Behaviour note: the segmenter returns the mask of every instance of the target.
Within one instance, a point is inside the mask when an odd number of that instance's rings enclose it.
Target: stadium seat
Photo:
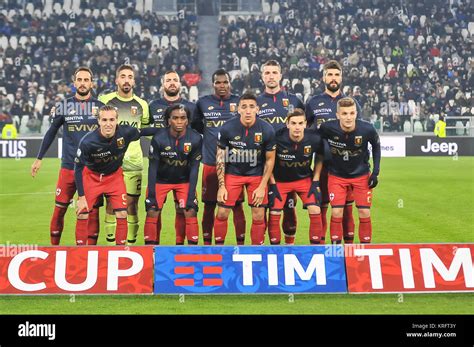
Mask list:
[[[458,120],[455,124],[456,128],[456,135],[462,136],[463,134],[464,136],[464,126],[462,122]]]
[[[36,102],[34,106],[34,108],[35,112],[42,113],[44,108],[45,104],[44,94],[41,93],[37,95]]]
[[[63,12],[63,10],[60,3],[54,3],[53,8],[53,12],[58,15],[61,15]]]
[[[109,12],[109,10],[107,9],[102,9],[101,11],[101,15],[105,18]]]
[[[102,36],[96,36],[94,45],[96,46],[100,49],[103,49],[103,40]]]
[[[49,120],[49,115],[45,115],[43,118],[41,129],[41,134],[44,135],[47,131],[48,130],[50,125]]]
[[[427,19],[426,15],[421,15],[420,18],[420,26],[423,27],[425,26],[426,20]]]
[[[470,34],[470,35],[474,35],[474,22],[469,22],[468,26],[468,30]]]
[[[19,133],[22,134],[26,134],[28,132],[27,123],[29,119],[29,116],[27,115],[22,115],[20,118],[20,126]]]
[[[104,46],[108,48],[108,49],[112,49],[113,44],[112,37],[109,35],[107,35],[104,39]]]
[[[7,49],[7,48],[9,45],[9,41],[7,37],[2,35],[0,38],[0,48],[4,49],[3,50]]]
[[[125,33],[131,38],[133,37],[132,35],[133,29],[132,20],[128,20],[125,22],[124,29]]]
[[[142,0],[136,0],[136,4],[135,9],[138,13],[142,14],[144,11],[144,1]]]
[[[17,49],[18,45],[18,40],[17,36],[13,35],[10,38],[9,43],[10,47],[14,49],[15,50]]]
[[[236,16],[234,15],[228,15],[228,19],[229,23],[233,23],[232,22],[236,23]]]
[[[62,7],[64,11],[64,12],[69,13],[71,12],[72,8],[72,0],[64,0],[63,7]]]
[[[10,104],[13,104],[14,103],[14,99],[15,99],[14,95],[10,93],[11,94],[7,94],[6,98],[10,101]]]
[[[132,32],[133,38],[137,33],[140,37],[141,35],[142,30],[141,27],[141,22],[136,20],[132,22],[133,30]]]
[[[423,127],[422,123],[418,120],[415,120],[414,125],[414,133],[419,133],[423,132]]]
[[[1,70],[4,66],[3,58],[1,56],[0,58],[0,68]],[[0,87],[0,93],[1,91],[3,94],[4,89],[6,94],[6,91],[4,87],[2,87],[4,86]]]
[[[21,120],[19,116],[17,115],[13,115],[12,118],[13,124],[18,127],[20,126]]]
[[[191,86],[189,90],[189,100],[192,102],[196,102],[198,99],[198,90],[197,86]]]
[[[96,25],[96,27],[99,27],[102,32],[105,30],[105,24],[102,22],[97,22]]]
[[[464,40],[466,40],[469,35],[469,31],[465,28],[464,27],[461,31],[461,34]]]
[[[73,12],[77,14],[79,12],[80,14],[81,8],[81,0],[73,0],[72,5],[71,7]]]
[[[160,45],[160,39],[158,35],[153,35],[152,38],[152,47],[156,45],[159,49]]]
[[[153,0],[145,0],[144,3],[144,10],[145,14],[147,12],[152,12],[153,10]]]
[[[26,5],[25,9],[28,14],[33,15],[34,11],[35,11],[34,6],[34,4],[30,2],[29,1]]]
[[[170,41],[171,46],[172,46],[178,50],[179,49],[178,38],[176,35],[172,35],[174,36],[171,36]]]
[[[271,8],[270,4],[266,1],[262,1],[262,11],[264,15],[265,13],[265,15],[270,13],[271,12]]]
[[[94,19],[97,19],[98,18],[100,14],[100,10],[99,9],[95,9],[92,11],[92,15]]]
[[[68,30],[71,30],[74,26],[75,28],[76,23],[74,22],[70,22],[68,28]]]
[[[40,9],[35,9],[33,15],[33,16],[37,18],[41,18],[42,17],[42,13]]]
[[[169,37],[167,35],[163,35],[161,38],[161,48],[167,48],[169,45]]]
[[[309,79],[308,78],[304,78],[302,81],[302,83],[304,87],[304,93],[305,95],[311,93],[311,84]]]
[[[17,11],[13,9],[10,9],[9,13],[8,11],[8,16],[7,16],[11,21],[13,18],[17,13]]]
[[[408,133],[412,132],[411,131],[411,126],[410,121],[406,120],[404,123],[403,128],[403,132]]]
[[[86,18],[90,17],[92,12],[91,9],[87,8],[84,10],[84,15]]]
[[[242,75],[242,76],[246,76],[250,73],[249,64],[248,58],[244,56],[240,60],[240,64]]]
[[[277,14],[280,13],[280,3],[279,5],[278,1],[275,1],[272,5],[272,12],[273,14]]]

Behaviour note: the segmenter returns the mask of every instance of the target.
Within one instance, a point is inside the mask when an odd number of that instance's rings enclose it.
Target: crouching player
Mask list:
[[[198,245],[199,231],[197,217],[198,209],[196,195],[196,187],[201,157],[202,138],[200,134],[188,127],[190,119],[190,110],[182,105],[176,104],[167,108],[163,116],[166,128],[151,128],[142,130],[142,135],[148,135],[154,133],[151,143],[149,155],[148,186],[147,198],[145,202],[147,213],[145,224],[145,244],[159,244],[160,238],[157,227],[158,218],[168,193],[172,190],[178,201],[178,208],[183,211],[185,218],[185,233],[189,245]],[[184,240],[178,238],[177,234],[176,244],[183,244]]]
[[[267,185],[273,169],[275,160],[275,133],[271,125],[257,117],[258,108],[256,98],[253,94],[247,93],[241,96],[238,106],[238,112],[240,116],[229,120],[222,126],[218,135],[216,161],[216,168],[219,185],[217,197],[219,205],[214,225],[215,245],[223,245],[227,232],[227,221],[231,210],[238,200],[244,187],[247,191],[247,196],[252,213],[251,239],[252,245],[263,245],[266,227],[264,218],[267,201]]]
[[[322,123],[319,130],[322,137],[329,144],[331,155],[328,167],[328,191],[332,210],[330,228],[331,241],[336,244],[341,243],[342,233],[342,220],[347,192],[352,188],[359,215],[359,239],[361,243],[370,243],[372,238],[372,230],[370,214],[370,209],[372,202],[372,189],[377,186],[380,167],[381,150],[379,137],[374,127],[370,123],[357,119],[357,110],[355,102],[352,98],[344,97],[337,102],[337,120],[332,120]],[[368,147],[369,142],[372,147],[373,169],[371,173],[369,161],[370,155]]]
[[[128,230],[127,221],[127,210],[126,189],[123,177],[122,166],[124,155],[130,143],[139,139],[140,133],[136,128],[126,125],[118,125],[118,113],[114,107],[105,105],[99,109],[99,128],[85,135],[80,141],[75,160],[74,174],[78,193],[77,210],[76,239],[76,245],[86,245],[88,236],[88,222],[90,209],[103,194],[110,200],[117,220],[116,231],[116,245],[125,245]]]
[[[322,236],[322,226],[320,205],[321,201],[321,192],[319,186],[319,178],[322,167],[323,144],[320,136],[313,130],[306,129],[306,117],[303,110],[297,108],[286,117],[286,127],[276,131],[276,154],[275,165],[269,188],[269,203],[270,209],[269,230],[270,244],[279,245],[281,240],[280,219],[288,195],[296,193],[301,198],[303,205],[308,211],[310,220],[309,237],[311,244],[319,244]],[[285,235],[285,244],[290,245],[294,244],[295,234]],[[314,174],[311,167],[315,152],[317,157]]]

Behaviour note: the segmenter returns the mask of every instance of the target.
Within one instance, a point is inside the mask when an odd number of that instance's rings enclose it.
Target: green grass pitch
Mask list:
[[[100,296],[86,295],[70,296],[66,295],[36,296],[0,296],[0,314],[262,314],[474,314],[474,294],[447,294],[435,294],[313,295],[297,294],[293,297],[286,295],[197,295],[181,297],[177,295],[165,296]],[[373,218],[373,243],[412,243],[474,242],[474,157],[444,158],[410,157],[406,158],[382,158],[380,182],[374,193],[372,214]],[[59,159],[44,159],[42,169],[34,180],[30,175],[30,169],[33,159],[1,159],[0,164],[0,243],[49,245],[49,224],[53,205],[55,185],[60,164]],[[168,203],[163,212],[162,244],[171,245],[174,241],[174,214],[172,205]],[[308,244],[308,218],[299,201],[297,244]],[[74,245],[74,211],[71,207],[66,216],[65,229],[61,244]],[[143,244],[143,232],[144,210],[142,200],[140,206],[141,229],[138,244]],[[231,221],[226,244],[236,244]],[[105,244],[103,232],[100,237],[99,244]],[[249,210],[246,206],[247,220],[250,220]],[[250,238],[247,231],[247,245]]]

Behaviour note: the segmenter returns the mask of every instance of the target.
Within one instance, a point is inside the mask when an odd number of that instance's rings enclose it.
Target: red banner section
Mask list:
[[[474,292],[474,275],[473,264],[474,244],[398,244],[394,245],[345,245],[346,267],[349,293],[406,292]]]
[[[70,293],[81,294],[85,293],[104,294],[153,294],[153,247],[143,246],[135,247],[40,247],[33,249],[19,250],[14,246],[7,246],[0,257],[0,294],[31,294]]]

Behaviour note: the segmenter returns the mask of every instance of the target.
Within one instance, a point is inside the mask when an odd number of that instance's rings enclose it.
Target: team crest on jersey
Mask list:
[[[138,112],[138,107],[136,106],[131,106],[131,115],[133,116],[137,116]]]
[[[304,146],[304,154],[306,155],[311,154],[312,150],[312,146],[310,145],[306,146]]]
[[[212,105],[208,107],[208,110],[213,110],[214,109],[214,105],[213,107]]]
[[[237,108],[237,104],[235,103],[230,103],[230,112],[236,112]]]
[[[362,136],[355,136],[355,145],[360,146],[362,143]]]
[[[124,148],[125,144],[125,141],[123,137],[121,137],[117,139],[117,147],[120,149]]]
[[[289,105],[289,99],[285,98],[283,98],[282,101],[282,103],[284,107],[288,107]]]
[[[100,109],[96,106],[92,106],[91,110],[92,116],[96,116],[94,117],[98,116],[99,110]]]
[[[186,153],[187,154],[191,152],[191,143],[184,143],[183,149],[185,154]]]
[[[254,139],[255,143],[261,143],[262,141],[262,133],[260,132],[256,133],[255,132]]]

